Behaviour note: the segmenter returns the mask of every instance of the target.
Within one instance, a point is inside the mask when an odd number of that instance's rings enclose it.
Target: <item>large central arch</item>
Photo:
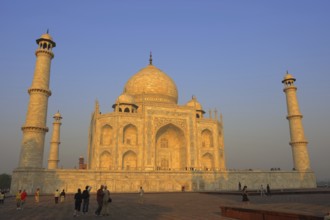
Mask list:
[[[158,170],[182,170],[186,169],[187,165],[187,148],[184,133],[181,129],[174,125],[170,123],[162,127],[157,131],[155,141],[156,141],[155,146],[155,165]]]

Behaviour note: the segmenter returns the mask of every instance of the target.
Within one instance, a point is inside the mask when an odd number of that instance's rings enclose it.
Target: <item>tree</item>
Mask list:
[[[0,175],[0,189],[9,189],[11,184],[11,175],[4,173]]]

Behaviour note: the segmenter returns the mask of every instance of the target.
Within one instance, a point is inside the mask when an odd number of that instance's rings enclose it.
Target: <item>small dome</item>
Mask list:
[[[196,110],[201,110],[203,109],[201,104],[198,102],[196,97],[194,95],[191,100],[188,102],[187,102],[186,106],[194,107]]]
[[[138,72],[129,79],[124,87],[124,91],[129,94],[132,95],[137,103],[145,101],[149,102],[153,102],[172,103],[177,104],[178,98],[178,93],[176,85],[172,79],[165,73],[156,67],[150,64]]]
[[[292,75],[287,72],[284,77],[283,82],[282,80],[282,84],[284,81],[291,80],[295,81],[296,79],[292,76],[294,75]]]
[[[56,47],[56,44],[53,40],[53,39],[49,33],[46,33],[42,35],[41,36],[40,38],[36,40],[37,44],[39,44],[39,42],[44,41],[50,42],[49,43],[53,46],[51,47]]]
[[[46,33],[44,34],[39,38],[44,39],[45,39],[53,41],[53,39],[50,34]]]
[[[53,118],[57,118],[61,119],[62,117],[60,113],[59,114],[59,110],[58,112],[54,114]]]
[[[129,104],[135,104],[134,98],[130,95],[126,93],[121,94],[118,98],[117,97],[116,104],[120,103]]]

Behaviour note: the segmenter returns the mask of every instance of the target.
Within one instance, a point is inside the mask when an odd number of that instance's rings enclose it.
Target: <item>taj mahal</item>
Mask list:
[[[45,136],[49,129],[46,122],[48,111],[48,100],[52,93],[49,88],[50,82],[51,62],[54,57],[53,50],[57,45],[49,33],[45,33],[37,40],[36,59],[34,74],[31,86],[28,90],[29,100],[25,123],[22,127],[21,151],[18,166],[13,172],[11,190],[12,194],[20,189],[25,189],[29,194],[39,187],[42,193],[53,193],[55,189],[64,189],[71,194],[78,189],[90,184],[95,190],[102,184],[107,185],[111,192],[136,192],[142,185],[146,192],[171,192],[184,190],[189,191],[207,191],[236,190],[238,182],[248,185],[250,189],[257,189],[260,185],[269,183],[273,189],[280,188],[316,188],[316,178],[310,166],[308,150],[308,143],[305,137],[302,121],[302,115],[299,108],[294,77],[287,72],[282,80],[287,106],[287,119],[289,123],[293,161],[294,170],[251,170],[233,171],[226,168],[226,163],[222,115],[215,111],[206,116],[202,106],[195,96],[182,105],[178,104],[178,89],[172,78],[154,65],[150,53],[149,64],[130,77],[126,83],[121,94],[113,103],[113,112],[101,113],[98,101],[95,102],[95,106],[90,119],[85,122],[90,123],[89,128],[86,163],[78,169],[64,169],[59,167],[60,131],[62,119],[60,112],[55,113],[52,125],[47,168],[43,167],[45,143]]]

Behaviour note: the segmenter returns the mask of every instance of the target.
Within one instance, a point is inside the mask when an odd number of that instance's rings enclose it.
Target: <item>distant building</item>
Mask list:
[[[87,164],[84,163],[84,158],[81,156],[79,159],[79,169],[87,169]]]

